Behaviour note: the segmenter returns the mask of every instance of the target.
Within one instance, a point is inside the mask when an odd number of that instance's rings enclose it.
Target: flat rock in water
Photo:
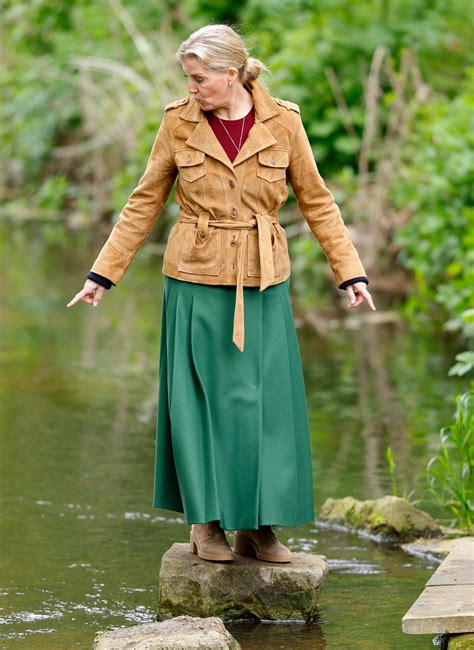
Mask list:
[[[203,560],[191,552],[188,543],[174,543],[162,558],[160,573],[159,601],[157,618],[162,620],[185,613],[194,616],[218,616],[225,620],[251,619],[256,620],[297,620],[312,621],[316,615],[320,591],[328,570],[326,556],[303,553],[293,553],[293,560],[288,563],[268,562],[237,554],[233,562],[214,562]]]
[[[442,534],[441,529],[435,520],[428,514],[418,509],[403,498],[388,495],[378,499],[361,501],[350,496],[340,499],[327,499],[323,504],[319,515],[320,519],[338,523],[356,531],[364,531],[392,543],[409,542],[421,537],[436,537]]]
[[[189,650],[197,649],[202,650],[240,650],[241,646],[226,629],[221,619],[216,617],[202,618],[183,615],[165,621],[142,624],[101,633],[97,635],[92,650],[172,650],[176,649]]]
[[[474,542],[474,536],[464,536],[466,537],[433,539],[427,538],[425,539],[421,538],[409,543],[401,544],[401,548],[406,552],[413,555],[428,557],[432,557],[436,559],[442,559],[448,555],[460,541]]]

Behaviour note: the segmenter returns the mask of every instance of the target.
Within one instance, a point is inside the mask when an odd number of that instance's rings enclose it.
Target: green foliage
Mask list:
[[[391,494],[398,497],[398,491],[395,474],[395,462],[392,450],[389,445],[386,450],[385,456],[388,464],[391,480],[392,486],[392,490]]]
[[[395,207],[410,211],[413,216],[395,235],[395,241],[400,247],[398,262],[412,271],[416,281],[416,291],[411,294],[406,304],[406,314],[425,325],[440,312],[447,322],[446,329],[458,331],[467,339],[474,334],[472,311],[474,303],[474,209],[472,199],[474,183],[474,169],[472,155],[474,144],[474,68],[469,68],[466,78],[460,86],[458,96],[451,100],[439,95],[419,109],[414,121],[414,133],[406,148],[398,176],[390,194]]]
[[[435,500],[439,504],[449,512],[453,518],[450,524],[470,529],[474,523],[474,387],[469,391],[456,397],[456,409],[454,422],[449,426],[441,428],[438,449],[427,465],[426,472],[429,493]]]
[[[119,211],[142,173],[158,127],[163,104],[186,93],[176,60],[170,65],[179,37],[171,32],[175,8],[170,0],[161,0],[160,4],[146,2],[138,5],[130,0],[109,0],[103,3],[92,0],[75,0],[67,5],[37,0],[33,3],[7,2],[4,11],[4,55],[0,64],[0,80],[3,92],[0,108],[0,168],[2,172],[0,195],[15,203],[13,212],[26,211],[30,208],[55,209],[63,213],[66,204],[72,210],[85,210],[90,219]],[[61,195],[53,196],[58,179],[66,179],[69,187],[58,187]]]
[[[448,374],[451,376],[455,375],[462,376],[466,374],[471,371],[474,367],[474,352],[469,351],[465,351],[460,353],[456,355],[456,363],[450,370]]]
[[[292,285],[298,298],[299,307],[304,310],[314,308],[322,307],[327,304],[328,297],[334,290],[334,279],[328,275],[327,261],[320,247],[316,245],[313,236],[310,237],[297,238],[289,240],[289,249],[292,261]]]
[[[289,98],[300,104],[303,118],[318,161],[323,164],[326,174],[333,174],[346,164],[354,166],[364,123],[364,85],[376,46],[385,45],[396,64],[403,49],[409,47],[414,50],[422,64],[422,74],[435,89],[450,96],[456,96],[466,60],[474,54],[471,47],[470,2],[461,0],[454,5],[428,0],[401,0],[395,3],[374,0],[358,3],[345,0],[295,0],[289,3],[282,0],[247,0],[240,13],[242,26],[252,44],[258,45],[258,56],[268,64],[272,71],[270,85],[276,95]],[[343,117],[335,102],[335,90],[330,80],[331,69],[337,79],[340,93],[344,99],[355,131],[350,135],[346,130]],[[386,102],[390,101],[390,85],[387,78],[379,92],[387,93]],[[291,29],[282,29],[282,25],[291,25]]]
[[[38,207],[57,212],[59,212],[65,209],[67,205],[68,191],[68,179],[64,176],[49,177],[43,184],[34,198],[34,201]]]
[[[418,500],[413,500],[414,490],[408,492],[405,485],[402,494],[400,495],[396,477],[396,464],[394,455],[391,446],[387,446],[385,454],[385,458],[387,462],[391,483],[391,496],[399,496],[407,501],[413,505],[418,504]]]
[[[224,23],[238,29],[239,18],[242,12],[246,0],[236,3],[232,0],[185,0],[184,5],[192,18],[199,22],[197,28],[209,23]]]

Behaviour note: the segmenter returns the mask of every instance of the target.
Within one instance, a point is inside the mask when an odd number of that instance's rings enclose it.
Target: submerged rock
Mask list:
[[[303,553],[294,553],[291,563],[272,563],[241,555],[236,555],[236,560],[230,563],[212,562],[203,560],[191,552],[188,544],[175,542],[162,558],[160,574],[159,601],[157,616],[161,620],[184,613],[196,616],[219,616],[225,620],[251,619],[258,620],[298,620],[311,621],[317,613],[317,605],[322,585],[328,571],[326,556]]]
[[[370,500],[360,501],[350,496],[340,499],[327,499],[323,504],[319,515],[320,519],[339,523],[358,531],[362,530],[379,537],[385,541],[395,543],[408,542],[420,537],[436,537],[442,534],[441,528],[430,515],[418,509],[402,498],[388,495],[376,500]]]
[[[454,635],[449,638],[448,645],[448,650],[472,650],[474,647],[474,633],[470,633],[466,634]]]
[[[195,649],[206,650],[240,650],[241,646],[226,629],[221,619],[217,617],[202,618],[183,615],[161,622],[148,623],[97,634],[92,650],[118,650],[123,649],[132,650],[172,650],[176,649],[191,650]]]
[[[451,552],[459,540],[466,541],[470,541],[474,542],[474,536],[470,536],[466,534],[460,535],[456,537],[444,533],[445,529],[443,527],[443,537],[439,538],[420,538],[412,542],[400,544],[402,550],[412,555],[430,558],[437,560],[441,560]]]

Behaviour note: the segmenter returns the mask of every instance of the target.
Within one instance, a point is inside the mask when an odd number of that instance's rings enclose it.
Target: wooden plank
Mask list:
[[[427,582],[425,586],[457,585],[474,585],[474,543],[462,543],[460,540],[449,554],[443,561]]]
[[[454,633],[465,633],[474,631],[474,585],[457,585],[427,586],[402,619],[402,631],[409,634]]]
[[[474,632],[474,540],[470,539],[460,539],[427,582],[423,591],[415,602],[402,619],[402,629],[407,634],[463,633]]]

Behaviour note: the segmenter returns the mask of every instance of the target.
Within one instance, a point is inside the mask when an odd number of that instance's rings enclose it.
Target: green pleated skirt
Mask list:
[[[161,331],[153,507],[184,513],[186,523],[204,523],[217,520],[225,530],[255,529],[264,524],[294,527],[314,520],[312,464],[304,381],[300,353],[290,299],[290,279],[260,291],[258,287],[244,287],[245,323],[245,345],[242,353],[232,341],[235,287],[192,283],[165,276]]]

